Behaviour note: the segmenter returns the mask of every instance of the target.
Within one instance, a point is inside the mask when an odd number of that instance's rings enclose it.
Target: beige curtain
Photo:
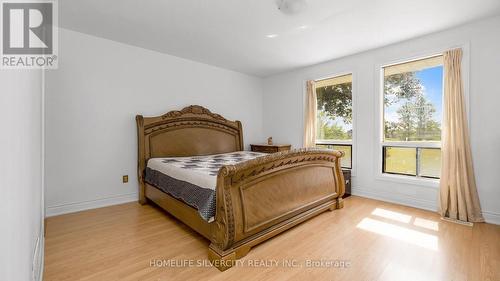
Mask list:
[[[444,92],[443,111],[442,146],[442,155],[440,189],[440,213],[443,217],[468,222],[484,222],[481,212],[480,204],[476,187],[470,144],[468,126],[462,84],[461,71],[462,49],[454,49],[444,53]]]
[[[316,125],[317,103],[315,87],[315,81],[310,80],[305,84],[307,84],[306,101],[305,115],[304,134],[304,138],[303,143],[304,147],[315,147]]]

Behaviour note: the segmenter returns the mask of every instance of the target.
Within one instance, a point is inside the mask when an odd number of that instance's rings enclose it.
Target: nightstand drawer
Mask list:
[[[255,148],[251,151],[255,151],[267,153],[273,153],[278,152],[278,149],[275,147],[253,147]]]
[[[274,145],[256,144],[251,144],[251,150],[255,152],[270,153],[274,153],[282,151],[286,151],[291,149],[291,145]]]

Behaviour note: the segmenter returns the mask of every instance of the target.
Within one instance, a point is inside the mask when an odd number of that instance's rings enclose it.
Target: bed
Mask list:
[[[345,190],[343,176],[340,166],[340,160],[343,154],[338,151],[315,149],[301,149],[265,155],[259,153],[250,155],[244,151],[242,128],[241,122],[229,120],[201,106],[193,105],[155,117],[136,116],[138,135],[138,161],[139,203],[144,204],[151,202],[159,206],[209,240],[208,257],[214,266],[223,271],[234,265],[236,260],[246,255],[252,247],[302,222],[327,210],[334,210],[343,207],[342,196]],[[214,160],[218,157],[235,158],[228,161]],[[201,187],[199,194],[190,191]]]

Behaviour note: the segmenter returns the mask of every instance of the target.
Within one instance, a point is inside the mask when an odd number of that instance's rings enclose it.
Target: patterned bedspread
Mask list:
[[[234,164],[267,155],[263,153],[244,151],[235,152],[215,155],[187,157],[154,158],[149,160],[146,168],[145,181],[196,209],[202,218],[209,222],[213,221],[215,215],[216,201],[216,194],[215,192],[217,175],[222,165]]]

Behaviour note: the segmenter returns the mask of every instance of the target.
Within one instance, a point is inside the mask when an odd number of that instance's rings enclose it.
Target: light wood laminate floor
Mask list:
[[[238,266],[223,272],[206,265],[208,241],[155,206],[131,203],[48,218],[47,223],[44,280],[263,280],[457,280],[500,280],[500,226],[488,224],[475,224],[472,228],[443,221],[435,213],[408,207],[353,196],[345,200],[344,209],[324,213],[252,249]],[[151,266],[155,259],[161,265],[171,262],[174,266]],[[183,262],[195,264],[190,267],[182,267]]]

